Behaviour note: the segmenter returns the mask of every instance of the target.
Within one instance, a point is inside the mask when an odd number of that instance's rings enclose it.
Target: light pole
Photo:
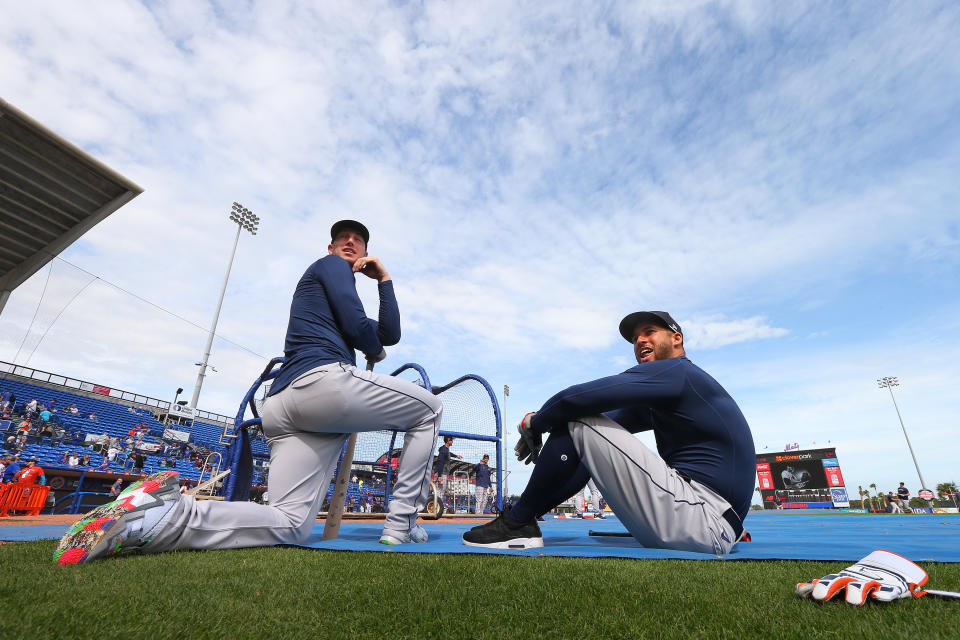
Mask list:
[[[256,235],[257,228],[260,219],[249,210],[238,203],[234,202],[229,216],[230,220],[238,225],[233,247],[211,327],[206,344],[203,357],[199,364],[200,368],[194,390],[190,406],[196,410],[199,397],[206,371],[214,337],[227,285],[239,239],[241,229],[247,229],[252,235]]]
[[[926,489],[927,486],[923,478],[908,436],[900,413],[893,394],[892,388],[899,385],[897,377],[884,377],[877,380],[879,388],[884,388],[888,389],[900,422],[907,444],[921,483],[921,489]]]
[[[176,406],[179,395],[185,390],[182,388],[178,388],[176,392],[174,400],[169,407],[163,425],[169,425],[170,411],[175,406]]]
[[[503,496],[501,496],[501,507],[505,498],[509,496],[508,483],[509,473],[508,466],[509,462],[508,441],[506,435],[506,399],[509,395],[509,386],[505,384],[503,388],[502,426],[504,435],[503,442],[503,457],[504,473]]]

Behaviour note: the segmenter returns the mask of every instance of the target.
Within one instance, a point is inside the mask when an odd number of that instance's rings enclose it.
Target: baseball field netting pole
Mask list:
[[[503,454],[504,477],[503,486],[503,494],[501,497],[499,508],[503,509],[503,499],[509,496],[508,480],[509,476],[509,469],[508,471],[509,460],[508,441],[506,425],[506,410],[507,404],[506,399],[509,395],[509,386],[504,383],[503,390],[503,397],[502,420],[504,436],[502,440]]]
[[[884,377],[877,380],[879,388],[884,388],[888,389],[904,434],[907,444],[921,483],[921,489],[928,488],[923,478],[908,436],[891,387],[899,386],[897,377]]]

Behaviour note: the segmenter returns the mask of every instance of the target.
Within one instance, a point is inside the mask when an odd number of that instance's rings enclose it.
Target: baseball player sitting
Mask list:
[[[536,464],[528,484],[515,506],[492,522],[473,528],[462,536],[466,545],[502,548],[540,547],[544,544],[536,518],[580,491],[592,477],[609,505],[634,538],[647,547],[666,548],[716,554],[727,554],[743,534],[742,522],[749,508],[754,485],[755,461],[754,443],[747,423],[733,399],[713,378],[689,361],[685,354],[681,328],[666,311],[648,311],[629,314],[620,322],[620,334],[632,344],[638,365],[625,372],[567,388],[549,399],[538,412],[526,415],[518,427],[522,436],[515,449],[518,459]],[[659,457],[631,434],[649,430],[654,430]],[[543,433],[550,433],[545,445],[540,443]]]
[[[293,296],[285,346],[285,360],[261,410],[263,430],[272,450],[268,488],[270,503],[199,501],[180,492],[177,472],[162,470],[131,486],[114,501],[93,511],[68,530],[54,554],[56,562],[68,564],[87,561],[108,553],[137,549],[150,553],[178,549],[221,549],[305,542],[311,532],[347,434],[391,427],[406,430],[397,478],[380,542],[390,544],[427,541],[426,532],[416,524],[417,514],[425,505],[429,486],[428,469],[441,418],[442,404],[432,393],[408,381],[356,368],[354,349],[361,351],[370,360],[379,361],[386,357],[383,347],[398,343],[400,336],[399,312],[391,278],[380,260],[366,253],[370,234],[362,223],[345,219],[332,225],[328,254],[311,265],[300,279]],[[367,318],[356,290],[355,276],[358,272],[377,281],[380,299],[378,321]]]

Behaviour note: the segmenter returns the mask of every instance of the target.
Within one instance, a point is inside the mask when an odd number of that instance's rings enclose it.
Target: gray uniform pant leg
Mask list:
[[[600,503],[600,493],[596,484],[592,478],[590,478],[587,483],[587,487],[590,492],[590,500],[591,510],[597,513],[601,512]]]
[[[730,506],[723,498],[701,483],[686,480],[621,425],[603,416],[592,416],[570,422],[569,429],[577,452],[611,508],[634,538],[646,547],[663,548],[718,554],[728,553],[737,540],[732,528],[722,515]]]
[[[236,548],[303,542],[308,538],[329,485],[343,444],[349,433],[393,428],[404,429],[404,443],[385,528],[407,531],[415,525],[418,513],[424,508],[429,488],[428,470],[442,414],[442,403],[428,390],[405,380],[366,371],[339,362],[308,371],[279,393],[268,398],[262,408],[263,427],[272,451],[268,483],[269,505],[240,502],[199,501],[184,495],[172,514],[170,521],[145,550],[152,552],[180,549]]]
[[[476,510],[476,515],[483,515],[488,500],[489,492],[489,488],[485,487],[475,486]]]

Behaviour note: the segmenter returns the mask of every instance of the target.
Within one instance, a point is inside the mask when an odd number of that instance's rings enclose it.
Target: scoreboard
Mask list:
[[[849,507],[849,501],[835,448],[823,449],[795,450],[779,453],[756,454],[756,468],[763,506],[767,509],[783,508],[816,508]]]

